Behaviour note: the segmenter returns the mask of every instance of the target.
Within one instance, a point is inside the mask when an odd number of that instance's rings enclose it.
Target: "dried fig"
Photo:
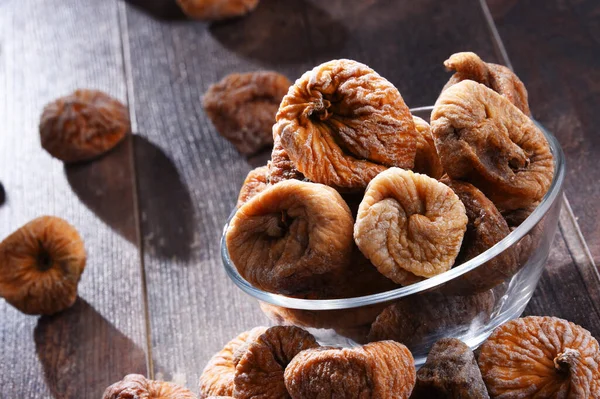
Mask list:
[[[441,178],[444,173],[440,160],[438,156],[430,126],[425,120],[416,116],[412,116],[414,121],[417,134],[416,137],[416,147],[415,164],[413,170],[418,173],[425,174],[433,178],[437,179]]]
[[[484,252],[500,241],[510,233],[507,223],[494,205],[484,194],[471,184],[447,178],[440,180],[452,189],[464,204],[468,220],[467,228],[459,254],[456,260],[456,265],[460,265]],[[514,247],[510,247],[492,259],[449,283],[445,288],[445,292],[449,293],[452,291],[457,294],[464,293],[469,294],[487,290],[501,283],[515,274],[518,270],[518,260]]]
[[[266,331],[266,327],[257,327],[249,331],[244,332],[239,335],[226,344],[222,350],[214,355],[209,361],[204,369],[200,378],[200,393],[199,398],[202,399],[212,396],[232,396],[234,388],[234,381],[237,364],[243,355],[242,348],[247,350],[247,343],[252,342],[260,335]]]
[[[470,348],[460,340],[452,338],[443,338],[434,344],[429,353],[426,362],[417,373],[416,384],[410,399],[428,399],[432,398],[445,399],[484,399],[489,397],[474,355]]]
[[[97,90],[81,89],[69,95],[58,99],[46,105],[41,116],[39,128],[42,147],[54,157],[66,162],[76,162],[89,160],[97,157],[112,149],[131,131],[128,108],[107,94]]]
[[[258,288],[272,292],[291,295],[308,295],[312,292],[329,289],[328,280],[333,279],[348,266],[353,247],[352,236],[353,220],[348,207],[336,191],[324,185],[293,180],[288,180],[271,186],[252,198],[239,209],[231,220],[226,236],[227,247],[232,260],[242,277]]]
[[[368,337],[369,341],[375,341],[392,339],[410,346],[420,345],[425,346],[439,334],[448,334],[453,330],[463,329],[473,322],[486,322],[489,318],[495,303],[494,295],[491,290],[479,294],[467,296],[447,296],[437,293],[430,293],[406,297],[390,305],[380,314],[372,325],[371,330]]]
[[[259,0],[177,0],[178,4],[184,13],[191,18],[202,20],[220,20],[239,17],[249,13],[257,7]]]
[[[196,396],[189,390],[176,384],[162,381],[155,381],[147,379],[144,376],[136,374],[130,374],[120,381],[108,387],[103,395],[103,399],[196,399]]]
[[[219,82],[210,86],[203,98],[203,105],[208,116],[220,134],[228,140],[243,154],[252,154],[264,148],[273,144],[273,138],[272,129],[280,102],[291,83],[286,77],[278,73],[270,71],[259,71],[239,74],[235,73],[227,76]]]
[[[249,172],[243,184],[238,197],[237,206],[239,208],[251,198],[257,194],[263,191],[267,186],[267,180],[268,166],[263,166],[254,169]]]
[[[369,185],[359,209],[354,230],[354,236],[356,243],[362,252],[377,268],[381,273],[395,282],[404,285],[414,282],[416,277],[431,277],[449,270],[459,252],[467,224],[467,218],[464,205],[449,187],[428,176],[397,168],[390,168],[373,179]]]
[[[600,398],[600,351],[598,343],[586,329],[567,321],[553,317],[531,316],[510,321],[496,329],[480,349],[478,361],[484,381],[492,398],[512,398],[516,399],[535,398]]]
[[[527,115],[531,115],[528,103],[528,93],[522,81],[508,68],[504,66],[496,64],[483,62],[476,53],[468,52],[462,52],[451,55],[449,59],[444,62],[445,67],[451,71],[457,71],[445,86],[443,90],[455,84],[464,80],[472,80],[485,85],[504,97]]]
[[[311,399],[348,398],[397,399],[409,397],[415,383],[415,371],[414,360],[410,352],[404,345],[391,341],[383,341],[349,349],[323,348],[308,350],[299,353],[290,363],[285,371],[285,384],[292,399],[313,398]]]
[[[289,398],[284,381],[284,370],[292,359],[301,351],[318,347],[319,345],[311,334],[300,328],[291,326],[276,326],[268,329],[251,343],[237,365],[234,383],[234,398],[239,399],[256,399]]]
[[[390,166],[413,168],[416,149],[416,131],[410,112],[397,89],[389,82],[367,66],[355,61],[342,59],[324,63],[307,72],[295,82],[281,102],[273,129],[274,136],[279,136],[283,147],[298,170],[311,181],[326,184],[345,191],[363,189],[373,177]]]
[[[451,178],[470,182],[482,191],[500,210],[510,210],[526,207],[541,199],[549,188],[553,175],[553,157],[545,137],[532,120],[520,111],[505,98],[483,85],[470,80],[466,80],[454,85],[442,92],[436,103],[432,113],[431,124],[438,153],[445,171]]]
[[[299,172],[289,157],[287,153],[281,144],[279,137],[275,135],[271,159],[268,163],[269,170],[267,179],[270,184],[275,184],[282,181],[291,179],[300,180],[304,180],[305,178],[303,174]]]
[[[24,313],[29,314],[50,315],[71,307],[77,298],[77,287],[86,263],[86,255],[83,241],[75,228],[61,218],[49,216],[42,216],[31,221],[10,235],[0,243],[0,295],[9,303]]]

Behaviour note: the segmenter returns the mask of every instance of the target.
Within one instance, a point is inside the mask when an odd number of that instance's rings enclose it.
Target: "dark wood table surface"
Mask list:
[[[436,1],[262,0],[255,12],[242,19],[213,25],[184,19],[172,0],[0,0],[0,179],[7,192],[6,204],[0,206],[0,238],[37,216],[50,213],[67,219],[79,229],[85,240],[89,258],[77,301],[72,309],[52,317],[27,317],[0,300],[0,398],[100,398],[106,386],[133,372],[182,383],[197,392],[197,379],[208,358],[236,333],[268,322],[258,306],[229,281],[222,268],[219,252],[219,236],[246,173],[265,158],[246,159],[218,135],[204,113],[200,98],[210,84],[230,73],[273,68],[294,79],[318,63],[343,56],[365,62],[396,85],[410,107],[432,105],[448,76],[441,63],[455,51],[472,50],[487,60],[511,65],[528,87],[533,115],[558,137],[566,154],[568,168],[560,226],[543,277],[525,313],[563,317],[580,324],[600,338],[600,279],[596,265],[600,260],[600,134],[600,3],[596,0],[464,0]],[[99,88],[129,104],[134,134],[105,157],[91,163],[66,167],[40,148],[37,128],[40,112],[46,102],[80,87]]]

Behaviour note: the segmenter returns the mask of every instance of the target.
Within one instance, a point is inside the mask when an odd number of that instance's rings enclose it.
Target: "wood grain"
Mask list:
[[[132,142],[128,140],[106,156],[92,163],[65,168],[62,163],[50,157],[40,146],[37,126],[42,108],[46,103],[79,87],[99,88],[125,101],[125,83],[115,3],[90,0],[71,0],[27,1],[9,0],[0,3],[0,178],[6,190],[6,203],[0,206],[0,238],[5,236],[31,219],[43,214],[57,215],[71,222],[85,239],[88,261],[79,289],[80,298],[72,308],[56,316],[39,318],[23,315],[0,299],[0,398],[99,398],[106,386],[130,372],[146,373],[146,344],[140,283],[141,277],[135,225],[131,161]]]

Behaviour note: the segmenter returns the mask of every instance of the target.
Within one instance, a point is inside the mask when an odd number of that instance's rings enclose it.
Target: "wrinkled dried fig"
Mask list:
[[[503,217],[494,205],[480,190],[468,183],[446,178],[440,180],[452,189],[464,204],[468,220],[467,228],[460,251],[455,263],[457,266],[477,256],[493,246],[509,234],[510,230]],[[445,288],[448,293],[452,291],[456,294],[465,293],[469,294],[487,290],[501,283],[515,274],[518,270],[518,260],[514,247],[505,249],[502,253],[471,271],[450,282]]]
[[[487,322],[493,309],[495,301],[492,290],[469,296],[447,296],[437,293],[431,293],[409,296],[390,305],[380,314],[372,325],[368,338],[370,342],[390,339],[410,346],[421,345],[426,345],[437,334],[448,334],[451,330],[463,329],[473,322]]]
[[[348,266],[353,246],[352,238],[353,220],[348,207],[336,191],[324,185],[293,180],[287,180],[271,186],[252,198],[239,209],[231,220],[226,236],[227,247],[232,261],[243,278],[258,288],[268,291],[291,295],[308,295],[312,292],[328,289],[328,280],[335,277]]]
[[[244,332],[239,335],[226,344],[222,350],[214,355],[209,361],[204,369],[200,378],[200,391],[199,398],[202,399],[212,396],[232,396],[234,388],[234,381],[237,364],[243,355],[243,350],[247,349],[249,342],[253,342],[259,335],[266,331],[266,327],[257,327],[249,331]]]
[[[155,381],[147,379],[144,376],[136,374],[130,374],[120,381],[108,387],[103,395],[103,399],[196,399],[196,396],[189,390],[176,384],[162,381]]]
[[[492,398],[512,398],[516,399],[535,398],[600,398],[600,351],[598,343],[587,330],[573,323],[553,317],[531,316],[510,321],[496,329],[480,349],[478,361],[484,381]]]
[[[252,11],[257,7],[259,0],[177,0],[178,4],[184,13],[191,18],[203,20],[220,20],[238,17],[245,15]]]
[[[76,162],[89,160],[97,157],[112,149],[130,132],[130,126],[129,113],[127,107],[107,94],[96,90],[80,89],[69,95],[58,99],[46,105],[41,116],[39,128],[42,147],[54,157],[66,162]]]
[[[349,349],[323,348],[303,351],[295,357],[285,370],[285,384],[292,399],[327,399],[331,398],[344,399],[366,398],[379,399],[394,399],[409,398],[415,383],[415,369],[413,357],[408,349],[404,345],[391,341],[383,341]]]
[[[268,163],[269,172],[267,177],[269,184],[275,184],[282,181],[291,179],[300,180],[304,180],[305,178],[303,174],[299,172],[289,157],[282,145],[279,137],[275,135],[271,159]]]
[[[319,345],[311,334],[300,328],[291,326],[276,326],[268,329],[251,343],[237,365],[234,383],[234,398],[239,399],[254,399],[289,398],[284,381],[284,370],[292,359],[303,350],[319,347]]]
[[[445,171],[451,178],[470,182],[482,191],[500,210],[508,210],[526,207],[541,199],[549,188],[553,175],[553,157],[546,139],[534,122],[503,97],[481,84],[466,80],[454,85],[442,92],[435,105],[431,119],[431,124],[438,153]]]
[[[508,68],[504,66],[496,64],[483,62],[476,53],[468,52],[460,52],[453,55],[443,63],[448,70],[456,72],[445,86],[443,90],[463,80],[472,80],[485,85],[504,97],[527,115],[531,115],[528,103],[528,93],[522,81]]]
[[[426,363],[417,372],[416,384],[410,399],[484,399],[489,397],[479,369],[473,353],[469,347],[458,339],[450,338],[443,338],[435,343],[428,354]]]
[[[465,208],[460,200],[449,187],[428,176],[397,168],[390,168],[373,179],[369,185],[359,209],[354,230],[354,236],[356,243],[362,252],[377,268],[381,273],[395,282],[404,285],[415,282],[416,277],[431,277],[446,271],[452,266],[461,246],[467,223]]]
[[[50,315],[71,307],[77,298],[77,287],[86,263],[86,255],[83,241],[75,228],[61,218],[49,216],[43,216],[30,221],[5,239],[0,244],[0,295],[9,303],[24,313],[29,314]]]
[[[416,116],[412,116],[414,121],[417,134],[416,137],[416,147],[415,164],[413,170],[418,173],[425,174],[433,178],[437,179],[441,178],[444,173],[440,160],[438,156],[430,126],[425,120]]]
[[[364,188],[373,177],[390,166],[413,168],[416,149],[416,135],[414,123],[409,110],[398,91],[392,84],[365,65],[354,61],[341,59],[324,63],[307,72],[296,81],[282,101],[276,118],[277,122],[273,127],[273,136],[279,136],[283,147],[298,170],[310,180],[345,190],[359,190]]]
[[[237,207],[239,208],[251,198],[257,194],[263,191],[267,186],[267,180],[268,166],[263,166],[254,169],[249,172],[240,190],[237,203]]]
[[[219,133],[228,140],[243,154],[252,154],[264,148],[273,144],[272,126],[275,122],[275,117],[281,100],[286,93],[291,83],[286,77],[278,73],[270,71],[260,71],[240,74],[230,74],[219,82],[210,86],[203,98],[203,105],[207,114]]]

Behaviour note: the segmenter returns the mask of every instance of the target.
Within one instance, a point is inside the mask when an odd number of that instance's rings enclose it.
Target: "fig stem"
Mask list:
[[[564,373],[568,373],[571,368],[575,365],[581,354],[576,350],[569,348],[565,348],[563,352],[559,353],[554,359],[554,365],[557,370]]]

